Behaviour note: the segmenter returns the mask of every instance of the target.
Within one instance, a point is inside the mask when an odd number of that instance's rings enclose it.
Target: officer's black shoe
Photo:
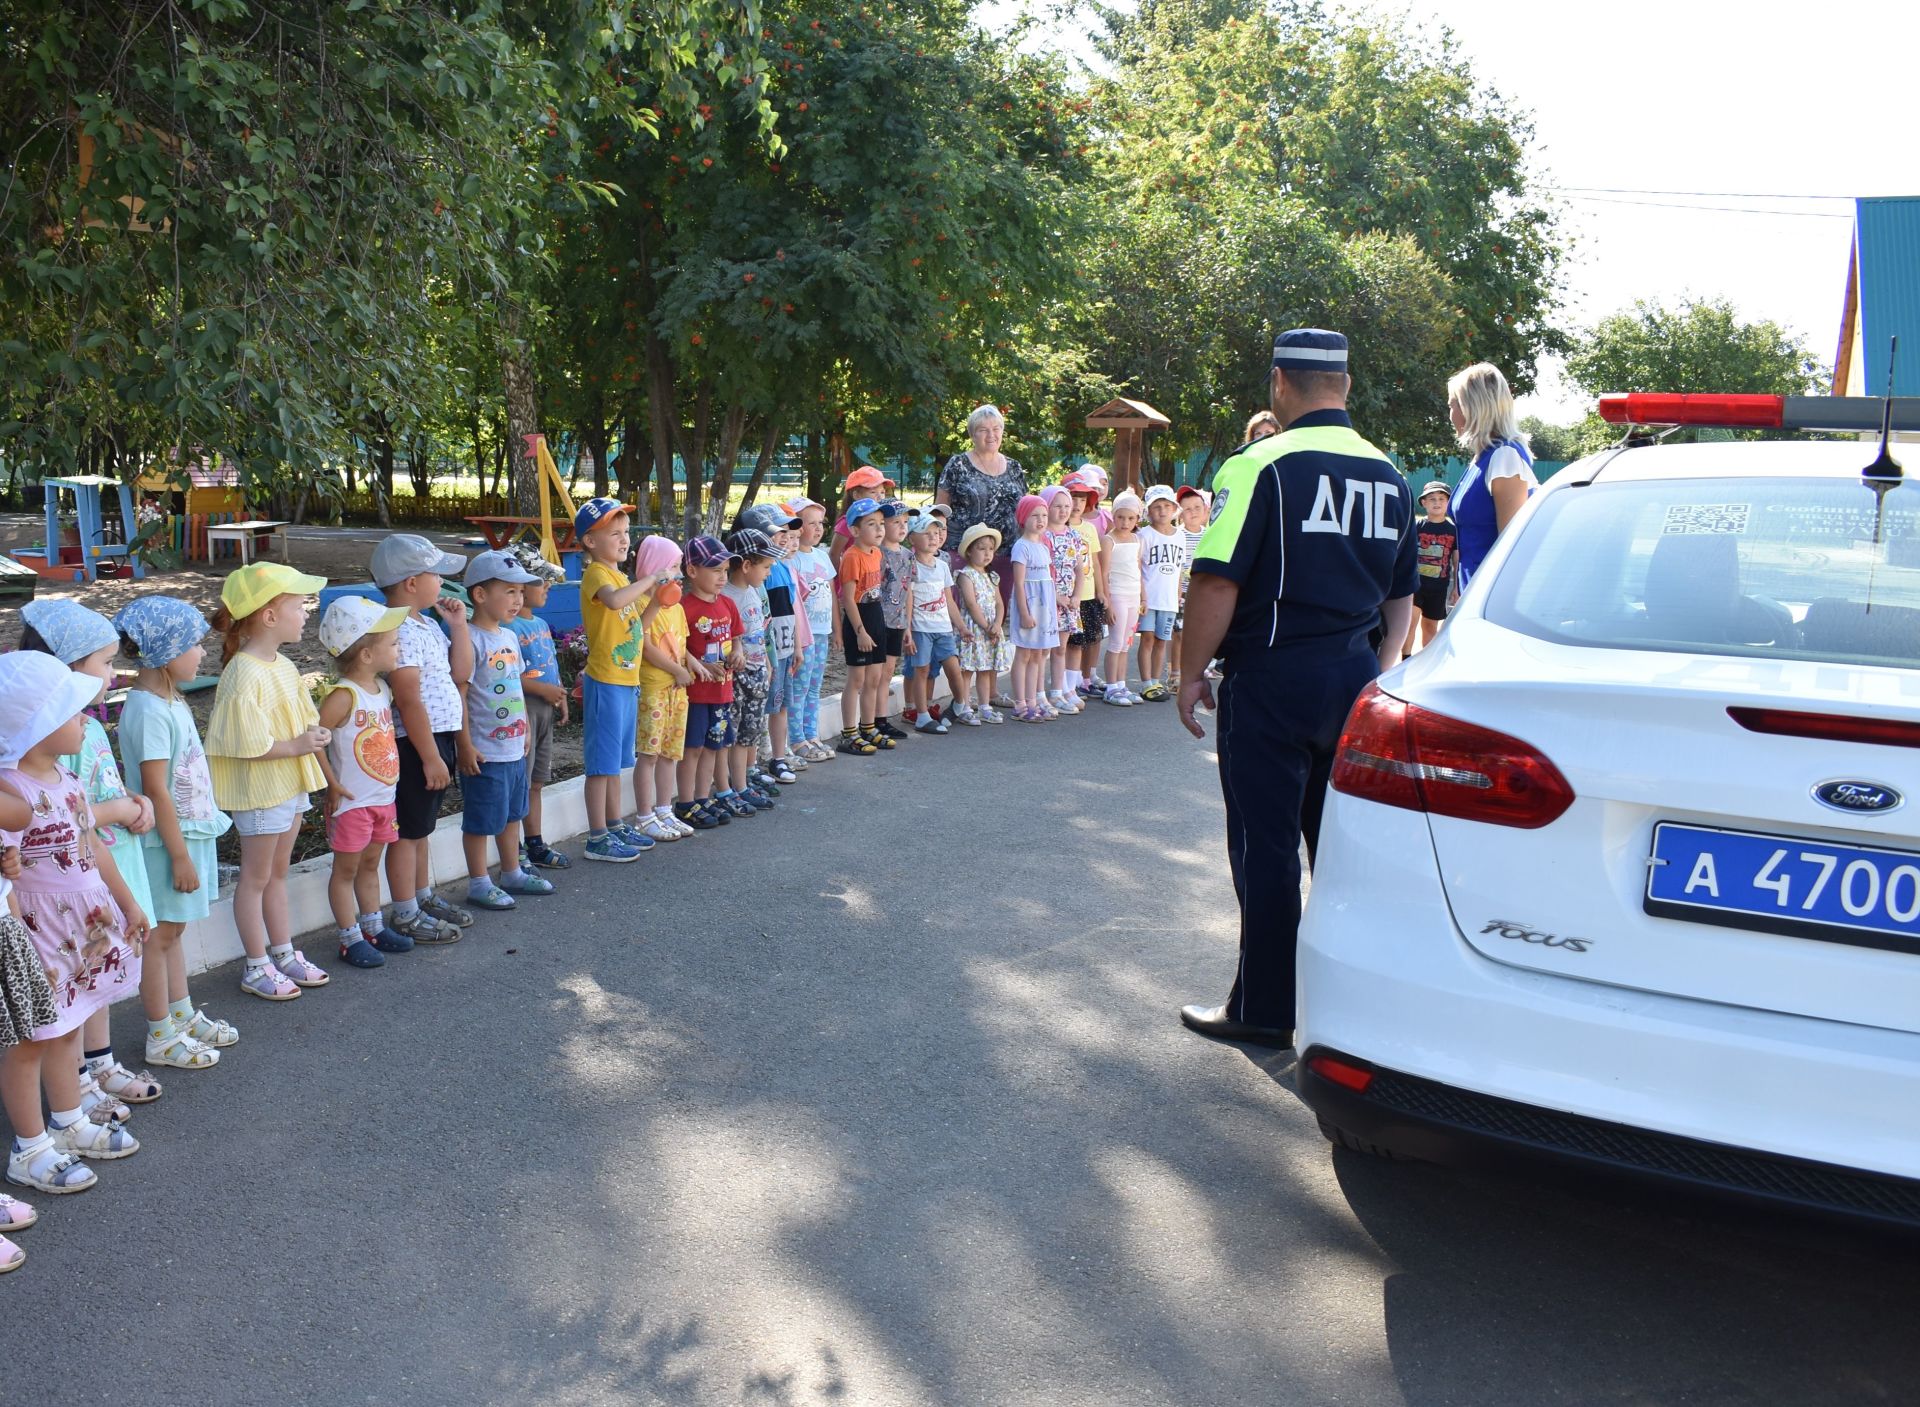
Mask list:
[[[1203,1007],[1196,1004],[1181,1007],[1180,1016],[1185,1025],[1196,1032],[1212,1038],[1291,1049],[1296,1035],[1291,1030],[1252,1024],[1227,1017],[1225,1006]]]

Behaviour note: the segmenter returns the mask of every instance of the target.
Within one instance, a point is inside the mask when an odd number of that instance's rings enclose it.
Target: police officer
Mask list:
[[[1229,859],[1241,913],[1239,966],[1225,1005],[1182,1007],[1181,1020],[1204,1035],[1285,1047],[1294,1043],[1295,951],[1301,908],[1300,842],[1304,833],[1311,864],[1337,739],[1356,695],[1380,672],[1396,663],[1409,626],[1417,573],[1417,539],[1409,487],[1387,456],[1356,433],[1346,410],[1348,340],[1336,331],[1296,328],[1275,338],[1270,390],[1272,408],[1284,431],[1238,450],[1216,473],[1211,524],[1196,550],[1185,614],[1179,719],[1195,737],[1204,736],[1193,710],[1214,703],[1206,671],[1211,659],[1224,661],[1217,706],[1217,749],[1226,810]],[[1370,646],[1368,636],[1384,623],[1384,645]]]

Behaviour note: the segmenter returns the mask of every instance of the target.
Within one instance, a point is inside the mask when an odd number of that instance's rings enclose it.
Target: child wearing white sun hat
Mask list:
[[[82,1026],[95,1011],[138,990],[147,919],[120,876],[110,851],[95,842],[93,813],[78,778],[59,759],[79,751],[87,709],[100,691],[98,678],[75,672],[49,654],[18,650],[0,657],[0,787],[11,799],[0,810],[0,822],[10,826],[0,843],[19,849],[19,874],[10,896],[53,997],[54,1018],[15,1033],[19,1040],[4,1056],[10,1074],[0,1091],[15,1135],[6,1170],[7,1181],[52,1193],[82,1191],[96,1180],[81,1158],[119,1159],[137,1152],[140,1145],[103,1109],[85,1110],[79,1070]],[[10,962],[3,978],[10,994],[23,979]],[[39,1094],[44,1086],[50,1114],[42,1123]],[[15,802],[24,802],[30,814],[23,819]]]

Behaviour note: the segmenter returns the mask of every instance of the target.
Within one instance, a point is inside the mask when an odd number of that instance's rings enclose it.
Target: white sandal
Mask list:
[[[10,1153],[5,1175],[8,1182],[56,1195],[83,1192],[97,1184],[97,1176],[77,1155],[60,1151],[57,1146],[53,1148],[40,1147],[27,1154]],[[55,1155],[38,1173],[34,1169],[34,1165],[50,1152]]]
[[[107,1093],[130,1104],[142,1104],[159,1100],[164,1089],[146,1069],[134,1074],[116,1060],[92,1071],[100,1088]]]
[[[237,1044],[240,1038],[237,1028],[225,1021],[213,1018],[202,1009],[195,1009],[189,1019],[180,1027],[185,1033],[201,1043],[223,1050]]]
[[[79,1084],[83,1111],[98,1122],[110,1122],[116,1126],[123,1125],[131,1120],[131,1108],[125,1103],[102,1089],[94,1073],[90,1070],[80,1073]]]
[[[93,1113],[84,1113],[77,1121],[64,1127],[56,1126],[49,1120],[47,1130],[56,1149],[79,1157],[112,1160],[129,1157],[138,1152],[141,1145],[131,1134],[110,1120],[102,1121]]]
[[[211,1068],[219,1062],[220,1056],[217,1050],[192,1036],[184,1029],[176,1028],[167,1035],[157,1039],[149,1035],[146,1047],[146,1060],[151,1063],[173,1068],[195,1070]]]

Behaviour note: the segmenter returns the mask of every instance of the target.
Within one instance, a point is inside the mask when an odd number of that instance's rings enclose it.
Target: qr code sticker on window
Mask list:
[[[1745,503],[1724,503],[1720,504],[1675,504],[1667,509],[1661,535],[1741,535],[1746,533],[1752,505]]]

